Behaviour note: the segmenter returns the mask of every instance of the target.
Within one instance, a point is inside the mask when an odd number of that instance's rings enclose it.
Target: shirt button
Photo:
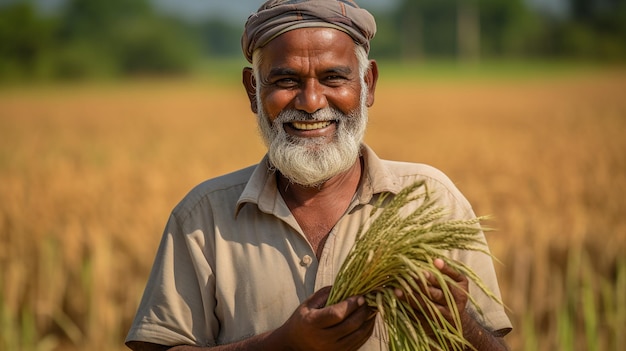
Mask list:
[[[307,255],[306,255],[302,258],[301,263],[301,265],[304,266],[309,267],[313,261],[311,256]]]

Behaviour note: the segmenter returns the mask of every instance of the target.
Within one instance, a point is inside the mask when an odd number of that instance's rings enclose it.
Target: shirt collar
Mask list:
[[[359,203],[364,204],[369,203],[374,195],[389,192],[396,194],[403,189],[402,181],[388,168],[385,161],[379,158],[373,150],[368,146],[363,144],[361,151],[364,161],[364,174],[356,196]]]
[[[246,203],[255,203],[261,211],[267,213],[272,213],[280,217],[289,217],[289,210],[280,199],[280,195],[277,188],[276,171],[270,167],[268,156],[266,154],[254,171],[244,189],[237,203],[235,211],[236,216]],[[380,159],[370,147],[363,144],[361,150],[361,155],[364,161],[364,172],[361,183],[355,197],[356,201],[360,204],[365,204],[370,202],[375,195],[386,192],[390,192],[396,195],[402,188],[402,184],[396,175],[391,172],[385,164],[386,161]]]

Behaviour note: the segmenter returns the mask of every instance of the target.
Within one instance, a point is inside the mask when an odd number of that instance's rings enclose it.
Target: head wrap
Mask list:
[[[350,35],[357,44],[361,45],[369,52],[369,41],[374,37],[376,30],[376,24],[372,15],[367,10],[360,8],[353,0],[269,0],[260,7],[257,12],[250,15],[245,25],[241,42],[244,55],[248,61],[252,63],[252,54],[256,49],[264,46],[278,36],[293,29],[311,27],[326,27],[340,30]]]

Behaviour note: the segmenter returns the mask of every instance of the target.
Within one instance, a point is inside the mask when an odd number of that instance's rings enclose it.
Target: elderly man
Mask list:
[[[243,69],[243,82],[269,153],[258,165],[207,181],[192,190],[173,211],[167,226],[140,306],[126,342],[134,350],[387,350],[384,328],[374,328],[381,320],[359,295],[332,305],[326,305],[329,289],[358,232],[381,194],[393,194],[420,179],[440,195],[440,204],[448,209],[452,218],[465,219],[475,217],[470,205],[445,175],[429,166],[381,160],[362,141],[367,120],[367,109],[373,104],[378,72],[376,62],[368,60],[369,42],[375,32],[375,22],[370,14],[350,0],[270,0],[248,19],[242,41],[243,51],[253,67]],[[505,350],[502,338],[512,327],[501,306],[470,285],[468,279],[437,261],[440,270],[469,290],[482,313],[456,288],[455,295],[465,337],[477,350]],[[449,255],[469,265],[495,293],[499,293],[491,259],[482,253],[460,251]],[[445,310],[445,301],[439,301],[438,286],[433,281],[431,297]]]

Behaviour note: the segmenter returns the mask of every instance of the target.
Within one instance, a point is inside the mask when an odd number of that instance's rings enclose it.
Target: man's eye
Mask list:
[[[284,88],[296,86],[298,83],[295,79],[289,78],[283,78],[276,80],[274,84],[280,87],[282,87]]]
[[[346,81],[346,77],[339,75],[330,75],[332,76],[328,76],[325,78],[326,84],[332,85],[341,84],[345,82]]]

